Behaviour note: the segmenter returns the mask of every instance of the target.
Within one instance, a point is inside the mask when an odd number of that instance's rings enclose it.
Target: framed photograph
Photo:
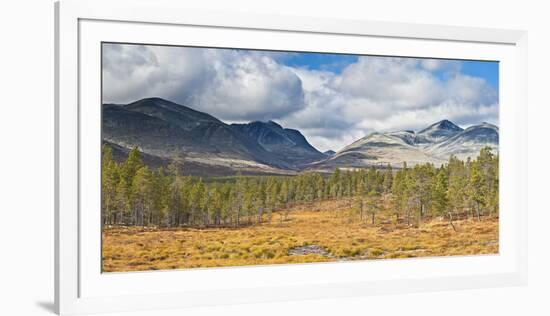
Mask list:
[[[66,0],[56,3],[56,310],[60,314],[126,311],[426,291],[526,284],[526,33],[522,31],[381,22],[323,19],[190,10],[176,1],[127,0],[104,2]]]

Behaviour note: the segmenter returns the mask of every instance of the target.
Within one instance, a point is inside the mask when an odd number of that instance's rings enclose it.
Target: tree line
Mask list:
[[[415,220],[420,221],[426,217],[447,216],[452,220],[453,216],[470,216],[479,219],[485,215],[498,214],[498,155],[494,155],[489,148],[482,149],[476,159],[463,161],[453,156],[447,163],[439,167],[429,163],[393,170],[389,165],[383,169],[374,168],[347,170],[336,169],[332,174],[326,175],[316,172],[305,172],[295,176],[243,176],[239,174],[226,181],[205,182],[204,178],[180,174],[183,162],[175,160],[165,168],[152,169],[143,163],[138,147],[132,149],[124,162],[116,162],[113,158],[112,150],[107,144],[102,147],[102,222],[107,225],[126,225],[176,227],[183,226],[193,227],[253,225],[272,220],[275,213],[281,221],[289,216],[290,207],[297,204],[332,199],[344,199],[350,202],[349,215],[365,221],[369,219],[374,224],[376,214],[385,210],[393,213],[397,220],[410,224]]]

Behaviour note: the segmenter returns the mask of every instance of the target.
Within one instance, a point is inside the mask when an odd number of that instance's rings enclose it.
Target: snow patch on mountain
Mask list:
[[[405,130],[383,133],[372,133],[360,139],[345,147],[334,155],[321,162],[310,164],[309,169],[328,171],[338,168],[360,168],[374,166],[382,167],[389,164],[395,167],[401,167],[405,161],[409,165],[425,163],[432,163],[438,165],[446,163],[452,154],[461,159],[475,158],[483,147],[490,146],[494,151],[498,151],[498,127],[487,122],[464,129],[448,120],[442,120],[427,127],[418,132]]]

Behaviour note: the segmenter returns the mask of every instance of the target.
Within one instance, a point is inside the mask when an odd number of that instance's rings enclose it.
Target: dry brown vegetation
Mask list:
[[[498,254],[498,217],[484,217],[479,221],[473,218],[454,221],[455,231],[446,218],[436,218],[409,226],[399,222],[390,214],[378,214],[374,225],[369,221],[350,216],[353,212],[350,201],[336,200],[319,202],[293,207],[285,220],[283,213],[274,213],[271,221],[254,226],[235,228],[193,228],[109,227],[103,229],[103,272],[113,272],[231,266],[375,259],[486,254]]]

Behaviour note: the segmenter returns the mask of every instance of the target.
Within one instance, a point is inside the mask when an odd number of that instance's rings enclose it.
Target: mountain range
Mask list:
[[[447,162],[452,154],[460,159],[475,158],[481,149],[487,146],[498,152],[499,131],[497,126],[487,123],[483,123],[463,129],[448,120],[442,120],[418,132],[410,131],[399,131],[384,133],[373,133],[357,140],[323,161],[310,164],[307,168],[323,171],[328,171],[338,168],[362,168],[372,166],[382,167],[389,164],[395,167],[401,167],[405,161],[410,165],[429,162],[437,165]]]
[[[175,159],[183,162],[184,174],[205,175],[232,175],[239,171],[245,174],[294,174],[303,170],[313,170],[329,172],[337,168],[358,168],[390,164],[399,168],[405,160],[409,164],[430,162],[438,164],[447,161],[451,154],[460,158],[475,157],[481,148],[487,145],[498,151],[498,127],[484,123],[464,129],[445,119],[418,132],[410,131],[400,131],[385,133],[372,133],[335,152],[330,150],[323,153],[314,148],[300,131],[283,127],[274,121],[265,122],[255,121],[245,124],[227,124],[211,115],[159,98],[147,98],[128,104],[102,104],[102,140],[113,148],[114,158],[120,161],[124,159],[130,149],[137,146],[143,154],[144,163],[154,167],[163,166]]]

